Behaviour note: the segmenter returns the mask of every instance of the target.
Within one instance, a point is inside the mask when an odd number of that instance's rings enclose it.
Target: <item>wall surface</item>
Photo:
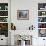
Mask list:
[[[36,26],[35,22],[36,24],[37,22],[37,15],[36,17],[37,13],[36,14],[37,10],[37,2],[28,0],[12,0],[11,3],[11,15],[12,15],[11,19],[12,21],[10,22],[14,22],[15,26],[16,24],[16,29],[19,30],[28,30],[30,28],[28,27],[32,25],[32,24]],[[17,20],[17,10],[29,10],[29,20]],[[32,5],[33,4],[35,5]],[[36,19],[35,20],[35,18],[36,18]]]
[[[38,15],[38,3],[46,3],[46,0],[11,0],[11,22],[15,24],[13,25],[17,25],[16,26],[17,31],[16,29],[17,33],[21,31],[18,30],[23,30],[24,31],[29,29],[29,26],[34,25],[35,26],[35,30],[32,32],[36,32],[34,33],[33,34],[33,39],[32,40],[33,44],[32,42],[33,46],[44,46],[43,40],[44,39],[39,37],[38,39],[38,29],[37,31],[38,23],[38,17],[37,19]],[[29,20],[17,20],[17,10],[29,10]],[[25,31],[25,33],[26,33],[26,32]]]
[[[16,25],[16,29],[19,30],[28,30],[29,28],[29,26],[34,25],[37,29],[37,23],[38,23],[37,19],[38,11],[37,13],[38,9],[38,3],[43,2],[45,2],[46,0],[45,1],[43,0],[44,1],[40,0],[39,1],[37,0],[11,0],[11,22],[15,24],[13,25]],[[29,10],[29,20],[17,20],[17,10]]]

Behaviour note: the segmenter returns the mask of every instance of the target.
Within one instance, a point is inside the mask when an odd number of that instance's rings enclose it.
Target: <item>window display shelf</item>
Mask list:
[[[9,11],[7,10],[0,10],[1,11]]]
[[[40,23],[46,23],[46,22],[37,22]]]
[[[37,28],[40,29],[46,29],[46,28]]]
[[[1,17],[9,17],[7,16],[0,16]]]
[[[40,37],[46,37],[46,3],[38,3],[38,30],[39,34],[38,32],[39,36]],[[45,32],[44,33],[44,31],[45,31]],[[40,34],[40,32],[41,32],[41,33]]]
[[[8,3],[0,3],[0,28],[1,32],[0,30],[0,35],[5,35],[5,37],[8,37]]]
[[[46,9],[44,10],[37,10],[40,11],[46,11]]]
[[[1,23],[9,23],[7,22],[0,22]]]
[[[42,16],[44,15],[40,16],[37,17],[46,17],[46,15]]]

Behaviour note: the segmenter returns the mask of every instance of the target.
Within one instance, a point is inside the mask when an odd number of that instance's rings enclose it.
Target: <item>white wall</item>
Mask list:
[[[31,26],[33,24],[35,26],[35,31],[34,32],[36,32],[35,34],[33,33],[34,35],[33,34],[34,38],[33,38],[33,46],[41,46],[38,43],[42,43],[43,44],[43,40],[41,40],[42,38],[39,38],[34,36],[38,36],[38,30],[37,30],[37,27],[38,27],[38,20],[37,20],[38,19],[37,16],[38,16],[38,3],[46,3],[46,0],[11,0],[11,22],[14,23],[14,25],[16,25],[16,29],[18,29],[16,30],[17,32],[19,32],[19,30],[23,30],[23,31],[28,30],[29,26]],[[29,20],[17,20],[17,10],[26,10],[27,9],[29,10]],[[18,31],[17,30],[18,30]],[[36,40],[37,39],[37,40]]]
[[[35,27],[36,30],[37,28],[37,21],[38,23],[37,19],[38,11],[37,12],[38,8],[38,1],[40,3],[41,2],[45,2],[46,0],[38,0],[40,1],[36,0],[11,0],[11,22],[15,24],[16,25],[16,29],[19,30],[27,30],[29,27],[30,26],[33,24]],[[17,20],[17,10],[29,10],[29,20]]]
[[[35,25],[35,23],[38,23],[36,22],[37,21],[37,16],[36,15],[37,15],[37,2],[34,1],[30,1],[30,0],[13,0],[11,1],[11,15],[13,16],[11,18],[12,21],[11,22],[14,22],[15,25],[16,25],[16,28],[17,30],[27,30],[29,28],[29,26],[31,26],[33,24]],[[17,20],[17,10],[29,10],[29,20]],[[33,3],[34,5],[32,5]],[[35,19],[36,18],[36,19]],[[35,21],[36,20],[36,21]]]

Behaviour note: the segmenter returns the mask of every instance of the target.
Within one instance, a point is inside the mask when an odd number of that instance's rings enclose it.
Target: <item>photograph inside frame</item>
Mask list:
[[[20,20],[29,20],[29,10],[17,10],[17,19]]]

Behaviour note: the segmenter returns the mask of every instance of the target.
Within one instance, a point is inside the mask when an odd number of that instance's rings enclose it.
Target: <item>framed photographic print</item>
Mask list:
[[[17,19],[20,20],[29,20],[29,10],[17,10]]]

